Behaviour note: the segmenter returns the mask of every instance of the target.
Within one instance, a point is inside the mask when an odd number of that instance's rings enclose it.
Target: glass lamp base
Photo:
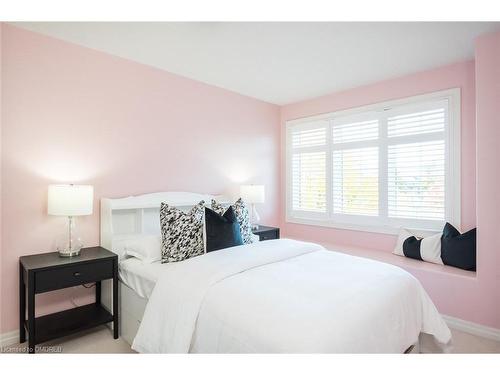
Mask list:
[[[80,254],[80,250],[82,249],[70,249],[72,250],[66,249],[61,249],[58,251],[60,257],[72,257],[79,256]]]
[[[259,229],[260,216],[258,213],[256,209],[255,204],[252,204],[252,210],[251,225],[252,229],[255,230]]]
[[[70,220],[64,231],[56,238],[55,243],[56,250],[59,252],[59,256],[64,257],[70,257],[79,256],[81,248],[83,248],[83,242],[78,233],[74,227],[74,223]]]

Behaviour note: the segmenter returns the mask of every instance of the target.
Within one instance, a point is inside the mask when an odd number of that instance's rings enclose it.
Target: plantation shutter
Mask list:
[[[458,90],[444,92],[374,105],[359,110],[353,109],[288,122],[286,130],[286,184],[287,220],[298,223],[394,233],[402,227],[425,230],[441,230],[446,220],[460,225],[460,99]]]
[[[298,125],[292,128],[289,135],[291,148],[291,195],[292,211],[298,211],[323,214],[327,212],[326,185],[327,185],[326,166],[328,121],[316,121]]]
[[[387,122],[388,136],[391,143],[388,148],[388,216],[394,218],[445,220],[445,143],[444,139],[447,102],[441,102],[430,105],[427,109],[400,112],[388,117]]]
[[[364,215],[377,215],[379,203],[378,155],[379,121],[376,113],[367,113],[360,115],[341,118],[333,120],[332,135],[333,148],[332,161],[332,172],[333,214]]]

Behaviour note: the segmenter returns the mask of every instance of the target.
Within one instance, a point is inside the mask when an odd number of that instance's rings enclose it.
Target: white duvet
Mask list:
[[[441,343],[447,343],[451,337],[450,331],[419,282],[407,272],[395,266],[326,250],[319,245],[291,240],[282,239],[229,248],[213,252],[181,262],[170,264],[159,278],[151,296],[138,332],[132,346],[135,351],[147,353],[186,353],[191,352],[214,353],[252,352],[263,353],[359,353],[388,352],[401,353],[417,341],[420,332],[431,334]]]

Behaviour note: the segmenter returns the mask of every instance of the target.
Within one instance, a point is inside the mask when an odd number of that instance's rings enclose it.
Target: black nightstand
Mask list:
[[[34,353],[36,344],[71,334],[106,323],[113,322],[114,338],[118,339],[118,259],[117,255],[101,247],[82,248],[80,256],[68,258],[61,257],[55,252],[19,257],[20,332],[20,343],[26,342],[26,329],[28,333],[29,352]],[[95,303],[90,304],[35,318],[35,295],[51,291],[88,283],[95,283],[96,292]],[[101,304],[101,280],[113,279],[113,315]],[[28,312],[28,318],[26,321],[26,304]]]
[[[280,229],[276,227],[274,227],[259,225],[257,229],[252,229],[253,234],[258,235],[260,241],[270,240],[275,239],[279,239],[280,237]]]

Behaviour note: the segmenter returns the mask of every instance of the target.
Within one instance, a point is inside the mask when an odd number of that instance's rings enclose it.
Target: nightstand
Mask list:
[[[114,339],[118,339],[118,259],[117,255],[101,247],[82,248],[80,256],[67,258],[61,257],[55,252],[19,257],[20,333],[20,343],[26,342],[26,330],[28,334],[29,353],[35,353],[35,345],[47,341],[100,325],[113,322]],[[35,318],[35,295],[42,293],[89,283],[95,283],[95,303],[90,304]],[[113,315],[101,304],[101,280],[113,279]],[[28,317],[26,321],[26,306],[28,311]]]
[[[279,239],[280,237],[280,229],[276,227],[274,227],[259,225],[257,229],[252,229],[253,234],[254,234],[259,236],[259,240],[262,241],[274,239]]]

